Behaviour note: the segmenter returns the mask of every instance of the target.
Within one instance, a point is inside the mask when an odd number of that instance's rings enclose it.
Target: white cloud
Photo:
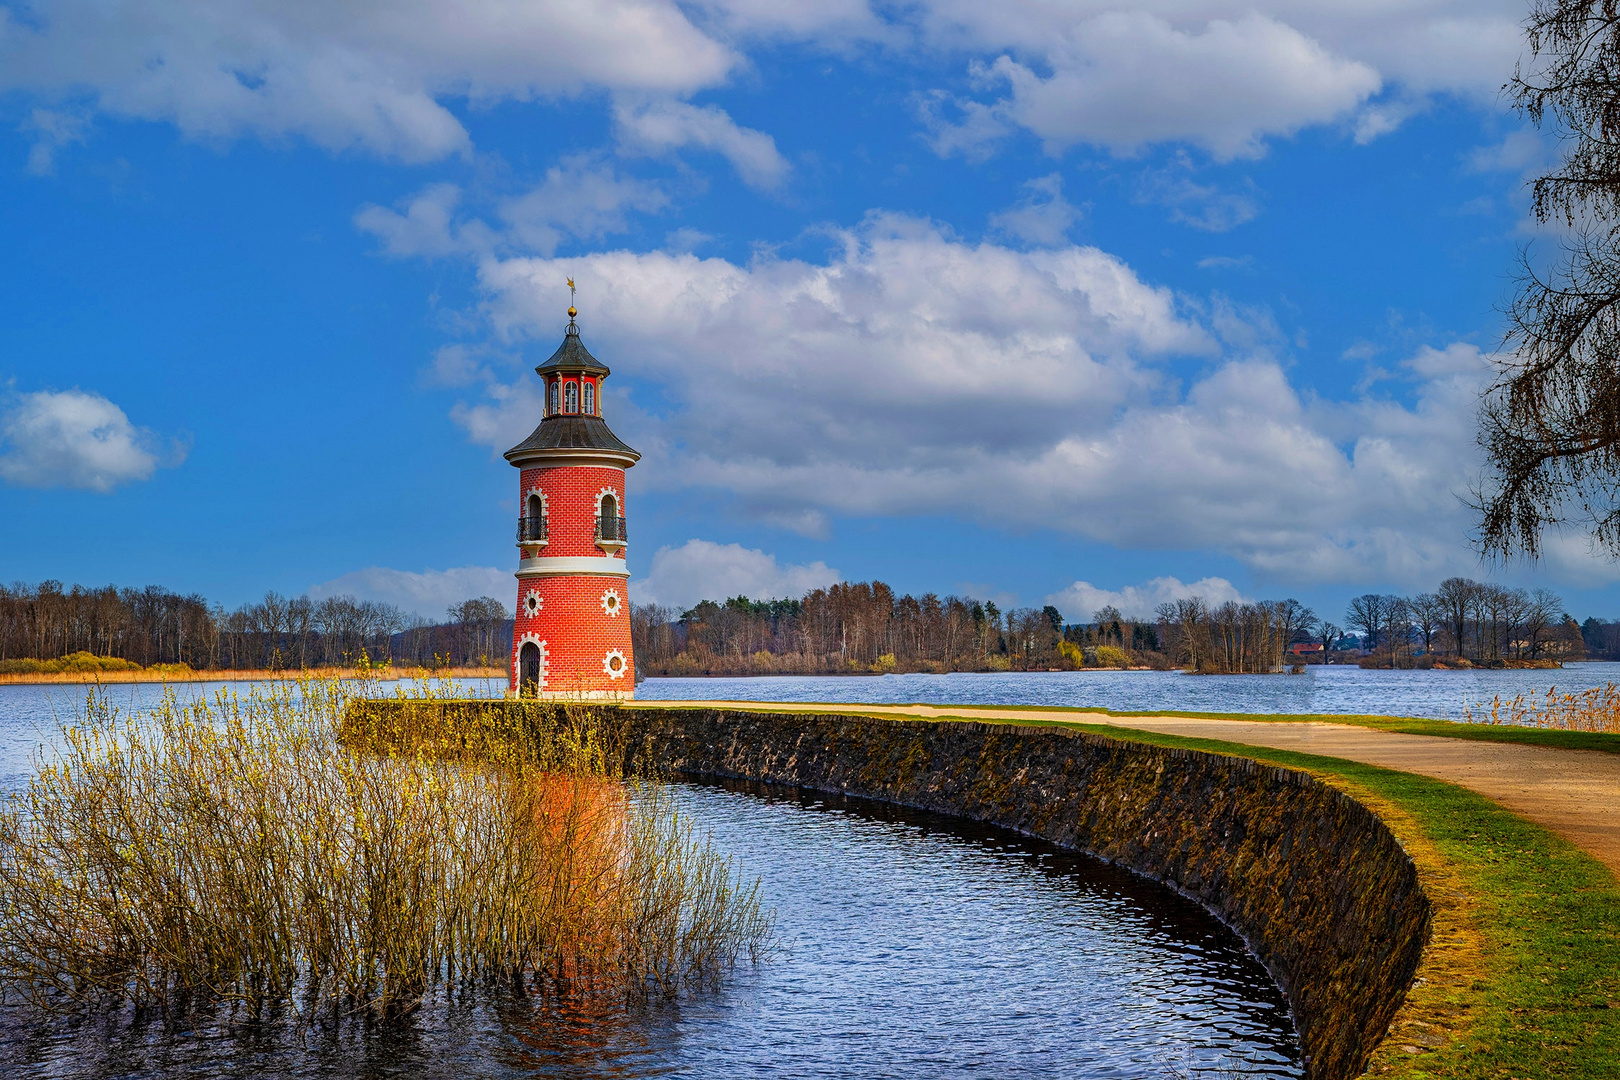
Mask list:
[[[749,61],[747,52],[802,41],[838,57],[872,46],[905,58],[961,57],[1007,89],[989,102],[964,99],[957,125],[933,125],[933,143],[943,152],[982,149],[1014,125],[1029,129],[1055,149],[1084,141],[1122,152],[1162,140],[1193,143],[1225,158],[1257,153],[1266,138],[1348,118],[1358,138],[1372,138],[1402,121],[1428,94],[1455,93],[1490,102],[1521,50],[1522,0],[1130,0],[1004,0],[934,0],[874,8],[864,0],[789,5],[759,0],[541,0],[515,5],[497,0],[406,0],[388,5],[312,0],[152,0],[134,5],[87,0],[37,0],[25,8],[0,9],[0,90],[22,90],[57,105],[174,124],[193,138],[302,136],[323,147],[420,162],[470,152],[471,138],[450,105],[547,99],[605,91],[619,100],[662,100],[661,105],[630,108],[626,134],[662,151],[695,144],[727,155],[750,184],[774,188],[789,170],[767,134],[739,127],[721,110],[684,105],[680,99],[719,85]],[[40,168],[50,159],[49,137],[38,143]],[[924,92],[936,108],[947,95]]]
[[[1221,158],[1258,153],[1264,140],[1312,125],[1349,120],[1349,131],[1362,143],[1387,132],[1426,106],[1430,94],[1455,94],[1491,106],[1522,49],[1520,0],[1255,0],[1133,0],[1127,5],[1114,0],[1009,0],[993,5],[973,0],[927,0],[914,8],[921,33],[933,46],[968,53],[980,80],[999,80],[1009,92],[989,101],[962,100],[960,124],[939,124],[941,93],[930,96],[932,141],[937,152],[984,151],[1012,125],[1027,128],[1055,150],[1083,141],[1126,154],[1147,143],[1174,141],[1202,146]]]
[[[443,182],[429,185],[391,209],[367,203],[352,218],[357,228],[378,238],[384,253],[398,257],[435,257],[489,253],[498,248],[551,255],[565,239],[593,240],[630,230],[630,213],[653,213],[664,209],[670,200],[656,184],[628,177],[590,156],[574,156],[547,170],[543,179],[526,192],[500,200],[494,208],[503,228],[495,229],[478,218],[457,214],[464,194],[457,185]]]
[[[456,224],[454,218],[456,209],[461,200],[461,188],[451,183],[436,183],[428,186],[404,202],[399,212],[370,204],[363,206],[352,218],[356,227],[381,241],[383,252],[396,257],[434,257],[462,254],[487,248],[492,240],[488,231],[475,223],[471,227]]]
[[[469,599],[488,596],[497,599],[509,608],[517,586],[511,572],[491,567],[468,566],[435,571],[414,572],[380,567],[369,567],[311,586],[307,593],[314,600],[347,595],[358,599],[389,603],[431,621],[443,621],[450,606]]]
[[[1054,173],[1023,184],[1026,195],[1010,208],[990,215],[989,222],[993,228],[1012,237],[1043,246],[1055,246],[1064,242],[1067,232],[1081,217],[1081,210],[1067,201],[1062,194],[1062,180],[1060,174]]]
[[[1467,163],[1472,171],[1481,172],[1503,171],[1522,174],[1547,167],[1556,158],[1557,148],[1553,139],[1531,128],[1524,128],[1510,132],[1496,143],[1478,148],[1468,155]]]
[[[1172,220],[1205,232],[1222,233],[1242,225],[1259,215],[1260,207],[1250,182],[1247,191],[1223,190],[1213,185],[1200,184],[1191,179],[1192,161],[1183,153],[1178,153],[1172,166],[1162,169],[1145,171],[1136,178],[1132,200],[1140,204],[1156,204],[1168,208]]]
[[[77,111],[35,108],[20,129],[33,138],[28,160],[28,171],[35,175],[44,176],[54,172],[56,153],[69,145],[83,142],[89,126],[89,119]]]
[[[43,391],[19,395],[0,419],[0,479],[19,487],[70,487],[105,493],[124,483],[148,479],[160,465],[178,465],[186,455],[182,443],[166,444],[150,430],[136,427],[117,405],[101,395],[75,389],[61,392]]]
[[[113,115],[174,123],[189,136],[208,138],[297,135],[334,150],[354,148],[407,161],[430,160],[469,150],[471,138],[443,99],[489,102],[575,94],[588,89],[685,94],[722,81],[738,60],[730,49],[696,28],[673,0],[555,0],[516,4],[494,0],[412,1],[381,5],[340,0],[242,0],[228,5],[200,0],[158,0],[137,4],[107,4],[89,0],[41,0],[24,19],[0,9],[0,90],[17,89],[59,98],[91,99],[99,110]]]
[[[543,181],[525,194],[502,202],[498,214],[507,227],[509,240],[521,248],[550,255],[566,236],[590,240],[629,230],[629,212],[652,213],[664,209],[670,200],[656,184],[627,177],[605,164],[576,156],[548,170]]]
[[[1477,568],[1466,541],[1470,518],[1461,501],[1479,464],[1471,419],[1488,365],[1472,345],[1418,350],[1374,389],[1344,400],[1319,400],[1291,384],[1282,340],[1268,313],[1176,296],[1145,283],[1115,257],[1085,246],[1022,252],[989,243],[967,244],[926,221],[878,215],[836,238],[838,249],[821,263],[760,257],[746,264],[665,252],[603,252],[571,260],[485,259],[478,270],[496,333],[512,340],[537,334],[546,348],[560,331],[558,283],[568,271],[589,282],[594,298],[585,336],[617,374],[606,412],[617,431],[644,453],[637,482],[657,490],[708,489],[729,492],[755,519],[816,534],[837,516],[951,515],[1011,531],[1058,530],[1134,549],[1210,550],[1231,556],[1263,575],[1302,581],[1384,580],[1420,583]],[[502,451],[529,433],[540,413],[535,379],[492,381],[453,413],[474,440]],[[662,413],[643,413],[619,391],[648,381],[662,385]],[[1179,379],[1166,364],[1190,356],[1204,366]]]
[[[1044,603],[1057,607],[1071,624],[1092,622],[1094,613],[1107,606],[1113,606],[1127,618],[1152,620],[1159,605],[1196,596],[1215,606],[1229,601],[1245,602],[1246,598],[1226,578],[1208,577],[1186,584],[1174,577],[1160,576],[1139,585],[1129,585],[1113,590],[1105,589],[1083,580],[1077,580],[1063,590],[1045,597]]]
[[[1381,78],[1373,67],[1335,54],[1289,25],[1253,10],[1232,19],[1211,19],[1200,29],[1182,30],[1161,16],[1142,11],[1108,11],[1065,26],[1041,50],[1046,76],[1008,54],[977,70],[980,81],[1005,85],[1009,93],[992,107],[1000,118],[1034,132],[1052,153],[1080,143],[1103,146],[1119,154],[1132,154],[1152,143],[1174,141],[1202,146],[1218,159],[1259,156],[1267,136],[1284,135],[1347,115],[1381,87]]]
[[[667,99],[635,104],[619,103],[615,108],[614,117],[621,148],[629,151],[655,155],[667,154],[689,146],[718,153],[730,162],[744,182],[756,188],[771,189],[779,186],[788,176],[791,167],[778,151],[773,138],[766,133],[738,126],[725,111],[715,106],[701,107]]]
[[[721,601],[740,594],[754,600],[797,598],[814,589],[823,588],[842,580],[838,572],[820,561],[799,565],[780,565],[773,555],[733,543],[723,545],[695,538],[677,548],[663,547],[654,554],[650,571],[644,580],[632,583],[632,599],[637,603],[667,605],[685,609],[704,599]]]

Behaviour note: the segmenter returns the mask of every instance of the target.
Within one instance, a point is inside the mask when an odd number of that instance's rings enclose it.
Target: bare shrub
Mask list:
[[[183,704],[170,692],[151,714],[128,718],[92,694],[84,718],[64,731],[64,746],[0,812],[0,984],[38,1006],[55,1010],[100,998],[127,997],[172,1011],[196,999],[390,1016],[410,1010],[432,986],[477,984],[654,995],[717,979],[744,954],[757,958],[771,934],[771,920],[728,861],[696,838],[666,789],[622,780],[587,714],[574,716],[551,754],[490,753],[485,761],[447,756],[429,745],[391,754],[357,753],[339,744],[338,730],[352,693],[339,683],[310,681]]]

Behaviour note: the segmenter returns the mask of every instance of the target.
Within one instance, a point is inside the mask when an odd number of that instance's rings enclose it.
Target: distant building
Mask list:
[[[509,694],[552,699],[612,700],[633,698],[635,683],[627,586],[625,496],[626,471],[640,455],[613,435],[601,415],[601,385],[611,372],[583,347],[571,305],[564,341],[549,360],[535,368],[544,385],[544,416],[534,433],[503,456],[520,471],[518,599],[514,628]]]
[[[1301,656],[1322,654],[1325,650],[1323,644],[1319,642],[1296,642],[1289,645],[1287,653],[1293,656]]]

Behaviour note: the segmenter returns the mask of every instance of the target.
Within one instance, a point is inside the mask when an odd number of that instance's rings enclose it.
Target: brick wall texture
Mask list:
[[[518,691],[520,651],[525,640],[538,640],[546,645],[541,689],[544,694],[570,696],[633,695],[634,675],[626,578],[581,574],[518,578],[516,615],[511,659],[510,690]],[[544,547],[527,548],[522,554],[543,557],[588,557],[601,559],[605,569],[624,571],[623,555],[605,554],[595,543],[596,520],[603,492],[610,492],[617,502],[619,516],[624,516],[625,470],[606,466],[564,465],[526,468],[521,471],[519,505],[527,508],[529,495],[538,489],[545,499],[548,541]],[[530,596],[538,598],[538,609],[531,609]],[[618,658],[617,675],[611,670],[614,655]]]

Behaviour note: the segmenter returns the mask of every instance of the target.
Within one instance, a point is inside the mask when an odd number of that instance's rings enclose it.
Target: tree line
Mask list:
[[[77,652],[128,660],[144,667],[156,664],[184,664],[196,670],[291,670],[352,665],[361,659],[423,665],[507,665],[510,648],[512,616],[499,601],[484,596],[450,606],[442,623],[410,616],[394,605],[341,596],[315,600],[267,592],[262,600],[227,609],[197,594],[183,595],[163,588],[67,587],[54,580],[33,584],[0,585],[0,660],[52,660]]]
[[[1576,658],[1620,659],[1620,621],[1590,619],[1581,627],[1565,612],[1562,598],[1547,589],[1526,590],[1451,577],[1432,592],[1409,596],[1367,593],[1351,600],[1340,624],[1291,599],[1212,604],[1196,596],[1161,604],[1150,619],[1129,618],[1110,605],[1092,613],[1090,622],[1068,624],[1055,607],[1001,609],[994,603],[960,596],[898,595],[885,582],[843,583],[791,600],[755,601],[741,595],[724,601],[705,600],[687,610],[655,605],[632,605],[632,634],[639,672],[649,675],[1032,670],[1135,666],[1212,673],[1262,673],[1326,659],[1375,666],[1430,666],[1435,663],[1494,665]]]
[[[1089,648],[1134,649],[1134,659],[1145,664],[1161,658],[1157,626],[1116,617],[1100,626],[1067,625],[1055,606],[1001,608],[994,602],[952,595],[899,595],[882,581],[843,583],[811,591],[798,599],[755,601],[741,595],[724,601],[705,600],[687,610],[658,605],[632,606],[632,637],[639,671],[647,675],[1034,670],[1084,666]]]
[[[793,599],[704,601],[689,609],[635,604],[630,618],[638,670],[648,675],[921,671],[1005,671],[1137,666],[1211,672],[1265,672],[1326,657],[1397,666],[1425,665],[1436,660],[1491,664],[1587,657],[1620,660],[1620,622],[1592,618],[1577,627],[1557,594],[1450,578],[1432,592],[1409,596],[1367,593],[1350,600],[1341,625],[1319,617],[1295,600],[1211,604],[1195,596],[1160,605],[1152,618],[1128,618],[1111,606],[1093,612],[1089,622],[1069,624],[1054,606],[1000,608],[995,602],[951,595],[899,595],[882,581],[841,583]],[[163,588],[88,588],[48,582],[0,586],[0,660],[53,660],[79,651],[141,664],[185,664],[195,669],[282,670],[350,665],[361,658],[412,665],[507,666],[511,646],[512,616],[498,600],[482,596],[451,605],[441,623],[409,616],[394,605],[341,596],[315,600],[271,593],[233,610]]]
[[[1548,589],[1515,589],[1453,576],[1432,592],[1409,597],[1369,593],[1351,599],[1344,616],[1347,628],[1356,632],[1361,647],[1399,667],[1421,655],[1489,665],[1511,662],[1577,658],[1589,653],[1581,628],[1565,610],[1563,599]]]

